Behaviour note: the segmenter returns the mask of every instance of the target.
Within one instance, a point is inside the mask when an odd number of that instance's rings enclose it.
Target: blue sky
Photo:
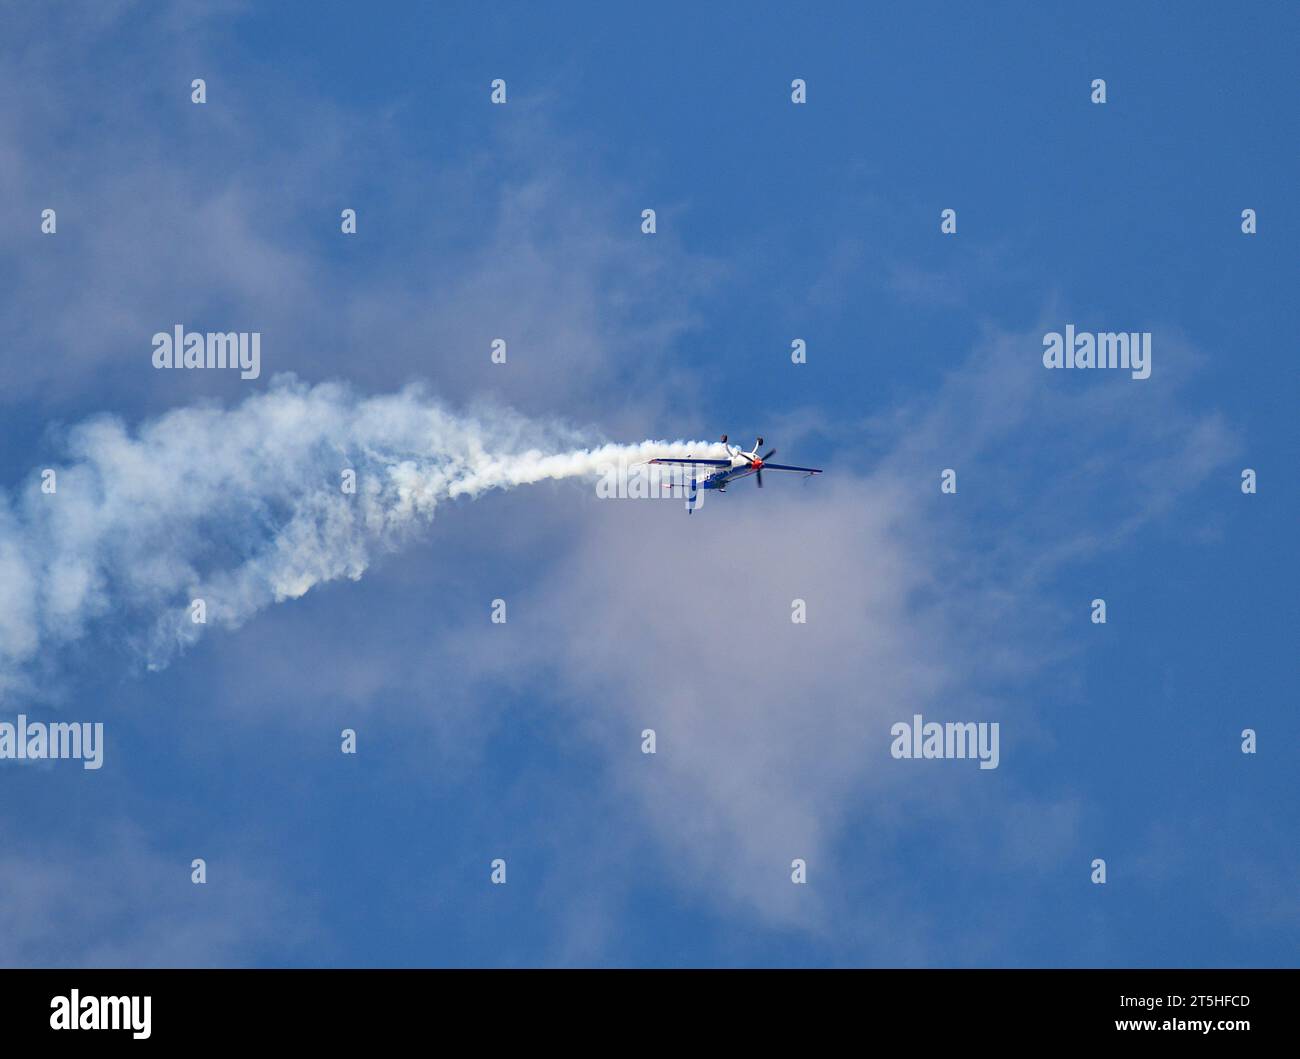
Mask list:
[[[495,422],[503,408],[593,442],[765,435],[785,459],[828,468],[824,478],[733,489],[688,520],[679,505],[598,501],[589,483],[559,481],[448,502],[400,546],[373,545],[360,580],[326,578],[303,597],[250,611],[150,671],[148,607],[123,597],[129,542],[108,542],[101,605],[33,633],[40,645],[0,676],[0,713],[105,722],[105,768],[0,762],[0,900],[19,927],[0,939],[2,964],[479,966],[624,965],[1122,966],[1294,965],[1300,929],[1296,746],[1295,459],[1296,13],[1285,5],[1101,4],[1069,16],[1039,4],[832,6],[811,14],[783,5],[660,5],[652,14],[592,5],[122,5],[8,7],[0,73],[0,374],[0,542],[27,559],[46,595],[79,537],[55,547],[24,514],[38,469],[75,462],[76,424],[109,413],[130,429],[197,402],[229,410],[289,372],[308,384],[340,379],[358,400],[419,382],[429,397]],[[263,377],[153,370],[149,337],[172,326],[263,332]],[[1070,324],[1091,331],[1151,331],[1152,377],[1043,370],[1042,335]],[[1001,765],[891,759],[889,725],[912,717],[1000,722]],[[188,526],[202,555],[253,554],[278,532],[279,493],[257,509],[217,506]],[[28,588],[0,581],[0,657],[16,658]],[[205,435],[162,429],[183,468]],[[162,475],[171,506],[197,486]],[[338,752],[343,727],[359,732],[356,757]],[[790,885],[793,857],[808,860],[809,884]],[[40,210],[58,209],[58,234],[40,234]],[[487,880],[494,857],[508,860],[507,886]],[[338,232],[344,207],[359,211],[356,236]],[[510,341],[506,366],[487,358],[496,336]],[[808,625],[789,622],[793,598],[808,600]],[[192,858],[207,859],[208,884],[190,884]],[[644,727],[658,731],[659,753],[639,753]],[[1258,731],[1259,753],[1241,754],[1241,729]],[[488,622],[496,597],[509,601],[508,624]],[[808,364],[790,364],[792,339],[808,341]],[[942,209],[957,210],[958,234],[940,234]],[[1107,625],[1088,620],[1093,598],[1107,599]],[[958,470],[957,495],[938,492],[946,467]],[[206,78],[208,103],[190,103],[192,78]],[[808,81],[808,104],[790,104],[795,77]],[[498,76],[510,102],[488,102]]]

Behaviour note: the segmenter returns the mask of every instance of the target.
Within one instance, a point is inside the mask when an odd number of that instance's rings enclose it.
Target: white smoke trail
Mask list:
[[[208,621],[233,628],[270,603],[301,596],[320,582],[361,576],[377,550],[393,549],[432,517],[440,501],[547,480],[595,476],[609,464],[660,455],[720,455],[719,443],[646,441],[639,444],[582,447],[575,431],[496,409],[478,413],[452,413],[413,387],[394,395],[360,398],[340,384],[307,385],[281,377],[266,391],[229,410],[207,405],[176,410],[141,425],[133,435],[116,417],[98,417],[75,428],[69,437],[70,464],[54,465],[56,492],[44,494],[36,477],[14,503],[0,494],[0,694],[17,683],[20,671],[39,653],[82,636],[89,622],[112,614],[156,667],[202,632],[189,613],[192,599],[205,600]],[[340,488],[344,469],[356,471],[356,492],[350,496]]]

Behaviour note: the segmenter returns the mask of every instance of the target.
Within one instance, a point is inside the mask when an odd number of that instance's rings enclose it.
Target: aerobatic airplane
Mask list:
[[[691,477],[689,485],[690,495],[687,506],[688,513],[694,510],[698,489],[725,491],[731,482],[754,475],[759,488],[763,486],[763,470],[800,472],[808,476],[822,473],[822,469],[767,463],[777,450],[773,449],[760,456],[758,452],[764,442],[763,437],[758,437],[752,451],[746,452],[739,447],[728,444],[728,437],[724,434],[720,439],[729,452],[729,458],[724,459],[690,458],[656,458],[649,460],[650,464],[714,467],[718,468],[701,480]]]

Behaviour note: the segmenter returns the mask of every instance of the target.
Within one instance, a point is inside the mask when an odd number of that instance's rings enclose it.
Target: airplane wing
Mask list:
[[[773,470],[801,472],[809,475],[823,473],[821,469],[810,468],[785,465],[780,465],[772,463],[763,463],[763,470]]]
[[[648,461],[650,464],[669,464],[702,465],[730,466],[731,462],[729,459],[714,459],[692,458],[675,459],[673,458],[654,458]]]

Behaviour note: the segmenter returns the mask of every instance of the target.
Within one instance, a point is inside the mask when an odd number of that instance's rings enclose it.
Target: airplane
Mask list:
[[[686,458],[652,458],[649,464],[719,467],[700,481],[692,476],[690,484],[690,500],[695,501],[697,489],[714,490],[724,493],[728,484],[753,475],[759,488],[763,486],[763,470],[799,472],[809,476],[822,473],[822,469],[767,463],[777,450],[772,449],[760,456],[759,451],[765,440],[758,436],[752,451],[746,452],[739,447],[728,444],[728,437],[725,433],[720,439],[730,455],[727,459]],[[694,510],[695,502],[688,502],[688,513]]]

